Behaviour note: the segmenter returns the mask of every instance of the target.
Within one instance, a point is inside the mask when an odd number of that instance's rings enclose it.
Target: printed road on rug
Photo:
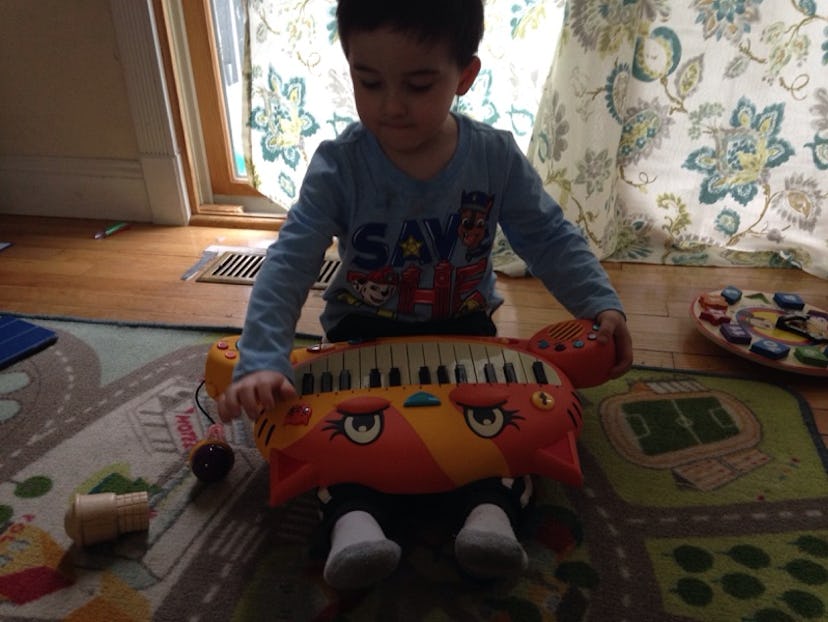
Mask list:
[[[214,413],[209,397],[198,391],[209,346],[223,333],[36,319],[59,334],[57,344],[0,372],[0,618],[7,620],[229,620],[415,620],[776,621],[825,618],[828,605],[828,481],[824,446],[819,446],[808,406],[785,388],[749,380],[671,370],[635,369],[623,378],[583,392],[586,424],[579,443],[586,484],[577,490],[545,479],[521,536],[530,556],[530,570],[518,580],[481,586],[461,576],[453,562],[451,538],[435,519],[412,528],[398,572],[376,589],[341,596],[324,585],[316,546],[317,506],[312,492],[274,509],[267,506],[267,470],[243,422],[227,428],[236,458],[231,474],[216,484],[199,483],[186,464],[188,449],[203,436],[209,423],[197,407],[196,398]],[[110,492],[121,493],[148,490],[151,510],[149,529],[83,548],[73,545],[64,528],[64,515],[75,493]]]

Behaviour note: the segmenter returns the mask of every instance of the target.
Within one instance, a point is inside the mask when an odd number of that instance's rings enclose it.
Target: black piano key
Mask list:
[[[503,369],[504,375],[507,383],[513,383],[517,382],[517,377],[513,362],[508,362],[504,364]]]
[[[314,383],[315,379],[312,373],[307,372],[303,374],[301,385],[302,395],[312,394],[314,391]]]
[[[547,379],[543,365],[540,361],[535,361],[532,365],[532,370],[535,378],[538,383],[543,384],[548,384],[548,379]]]
[[[401,386],[402,382],[400,369],[396,367],[392,367],[389,372],[389,386]]]
[[[339,390],[349,390],[351,387],[351,372],[347,369],[341,369],[339,376]]]
[[[449,384],[449,376],[448,371],[445,365],[439,365],[437,370],[438,384]]]
[[[498,382],[498,381],[494,365],[490,363],[486,363],[484,366],[484,373],[487,383],[494,383]]]
[[[376,368],[371,368],[369,375],[369,386],[373,388],[382,387],[382,380],[380,371]]]
[[[320,391],[324,393],[327,392],[331,392],[333,389],[333,378],[331,372],[326,371],[321,374],[320,383]]]
[[[431,384],[431,373],[429,368],[425,365],[420,367],[418,372],[420,384]]]
[[[455,379],[458,384],[467,382],[467,376],[465,368],[463,364],[458,364],[455,368]]]

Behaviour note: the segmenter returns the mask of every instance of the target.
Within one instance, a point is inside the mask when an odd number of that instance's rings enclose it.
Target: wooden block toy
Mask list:
[[[113,493],[76,494],[73,501],[65,516],[64,523],[66,532],[73,541],[82,546],[113,540],[124,533],[147,530],[149,523],[149,513],[148,496],[146,490],[120,495]]]

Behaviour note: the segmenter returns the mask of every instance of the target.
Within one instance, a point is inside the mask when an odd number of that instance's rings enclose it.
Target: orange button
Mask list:
[[[237,354],[235,351],[226,351],[224,355],[226,359],[230,359],[231,360],[236,358]]]
[[[225,350],[229,348],[229,346],[226,342],[222,341],[218,341],[216,345],[217,349],[221,350]]]
[[[535,391],[531,397],[531,401],[534,406],[540,410],[552,410],[556,404],[553,396],[545,391]]]

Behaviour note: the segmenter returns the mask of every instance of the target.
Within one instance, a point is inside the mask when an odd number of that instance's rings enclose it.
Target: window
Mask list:
[[[199,212],[281,216],[296,198],[308,161],[318,143],[335,135],[356,117],[351,98],[347,66],[334,35],[335,26],[331,3],[250,2],[250,16],[243,15],[247,3],[243,0],[157,0],[170,9],[172,23],[180,13],[182,36],[173,56],[186,56],[188,62],[179,64],[178,78],[182,85],[182,118],[199,194],[210,199],[197,202]],[[555,50],[555,38],[549,34],[559,32],[563,11],[558,0],[542,0],[518,6],[509,0],[487,2],[487,32],[480,49],[485,66],[470,92],[456,104],[459,112],[513,132],[521,148],[528,144],[544,79]],[[252,161],[245,166],[241,141],[244,121],[242,63],[246,16],[255,35],[251,51],[251,119]],[[272,201],[248,185],[244,176],[249,170],[260,188]],[[192,81],[192,96],[188,105],[186,80]],[[227,203],[232,207],[217,207],[215,203]]]
[[[176,87],[180,129],[190,165],[193,190],[193,223],[199,223],[273,227],[275,220],[285,212],[247,183],[241,139],[241,52],[244,34],[240,0],[160,0],[161,12],[168,37],[173,77]],[[237,120],[231,129],[230,119]]]

